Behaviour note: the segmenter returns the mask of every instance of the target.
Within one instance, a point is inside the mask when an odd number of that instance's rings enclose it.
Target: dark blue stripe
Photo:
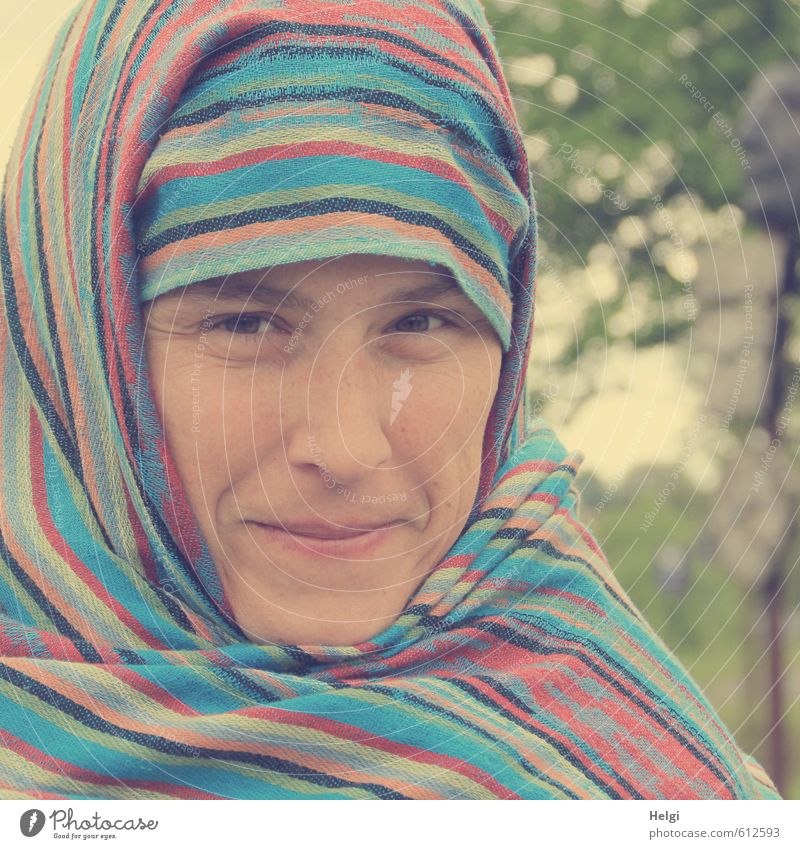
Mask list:
[[[500,270],[491,258],[468,241],[457,231],[436,216],[423,212],[409,210],[393,204],[361,198],[333,197],[318,200],[251,209],[214,217],[170,228],[152,238],[141,242],[138,249],[142,255],[148,256],[169,245],[197,235],[233,229],[251,224],[282,220],[291,220],[334,212],[363,212],[387,216],[406,223],[424,226],[437,230],[501,282],[502,278]]]
[[[490,621],[479,621],[473,626],[477,629],[491,634],[501,641],[523,649],[532,655],[568,654],[576,658],[662,728],[710,770],[730,791],[732,795],[736,795],[726,777],[713,761],[701,753],[691,740],[674,727],[674,723],[668,722],[639,696],[635,690],[625,686],[613,677],[599,664],[600,660],[634,685],[636,689],[657,704],[663,704],[656,693],[649,689],[645,680],[633,677],[630,670],[616,662],[613,657],[597,644],[581,638],[574,632],[563,632],[548,623],[547,632],[566,642],[582,645],[586,652],[563,645],[554,646],[527,636],[519,630]],[[667,709],[674,715],[674,706],[666,705]]]
[[[21,567],[8,548],[0,528],[0,557],[7,565],[12,574],[46,616],[51,620],[60,633],[71,641],[85,660],[90,663],[102,663],[103,658],[83,636],[78,630],[74,628],[66,618],[45,595],[40,588]]]
[[[0,677],[22,690],[29,693],[60,712],[73,718],[89,728],[136,744],[163,754],[186,758],[194,762],[199,756],[215,760],[255,765],[275,773],[303,780],[315,785],[332,789],[353,788],[364,790],[379,798],[396,800],[410,798],[377,783],[349,781],[281,758],[249,752],[239,752],[188,745],[153,734],[138,732],[110,723],[88,709],[54,690],[0,662]]]

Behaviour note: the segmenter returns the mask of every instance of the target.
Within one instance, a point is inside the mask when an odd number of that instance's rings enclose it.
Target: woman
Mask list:
[[[543,420],[526,421],[524,387],[532,324],[536,238],[535,209],[520,132],[484,12],[474,0],[407,3],[241,2],[102,0],[80,6],[60,35],[17,139],[4,190],[0,236],[4,305],[0,525],[0,795],[11,798],[777,798],[769,778],[735,743],[689,676],[636,611],[577,515],[574,480],[582,455],[566,451]]]

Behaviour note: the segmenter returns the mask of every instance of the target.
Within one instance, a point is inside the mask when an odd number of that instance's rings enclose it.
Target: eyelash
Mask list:
[[[257,333],[251,333],[239,334],[232,330],[226,330],[223,325],[233,321],[238,322],[255,319],[260,319],[270,322],[276,317],[262,313],[241,313],[221,317],[211,325],[211,329],[216,330],[221,329],[232,335],[253,336],[260,335]],[[395,324],[399,323],[407,319],[422,316],[427,316],[438,318],[444,322],[446,326],[458,326],[450,318],[438,311],[431,310],[429,311],[419,311],[410,313],[397,320]],[[422,333],[429,333],[434,331],[416,331]],[[401,331],[399,332],[415,333],[415,331]]]

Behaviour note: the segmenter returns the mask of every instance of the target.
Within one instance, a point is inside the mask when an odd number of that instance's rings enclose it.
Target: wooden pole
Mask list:
[[[790,551],[796,525],[794,521],[766,564],[766,578],[763,584],[768,627],[768,661],[770,683],[769,698],[769,715],[770,727],[767,732],[769,756],[769,773],[782,795],[786,794],[787,764],[787,738],[784,719],[785,707],[783,676],[784,672],[784,644],[783,631],[785,624],[782,606],[782,588],[785,581],[785,559]],[[770,373],[766,425],[771,440],[782,438],[781,419],[786,396],[786,345],[791,331],[791,321],[785,306],[787,297],[797,291],[798,285],[796,270],[800,254],[800,241],[796,238],[789,238],[782,278],[778,283],[777,300],[777,321],[773,365]]]

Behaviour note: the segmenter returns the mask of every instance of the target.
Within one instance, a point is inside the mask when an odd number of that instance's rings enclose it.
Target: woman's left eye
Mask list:
[[[404,317],[394,324],[395,328],[407,322],[417,325],[412,327],[401,328],[401,332],[428,332],[440,328],[424,326],[426,321],[437,320],[441,322],[445,325],[450,324],[447,320],[435,313],[416,313]],[[420,326],[420,319],[423,326]]]
[[[264,330],[264,325],[270,326],[272,322],[271,317],[258,314],[239,314],[241,315],[230,316],[219,320],[215,326],[224,330],[229,333],[243,335],[255,335]]]

